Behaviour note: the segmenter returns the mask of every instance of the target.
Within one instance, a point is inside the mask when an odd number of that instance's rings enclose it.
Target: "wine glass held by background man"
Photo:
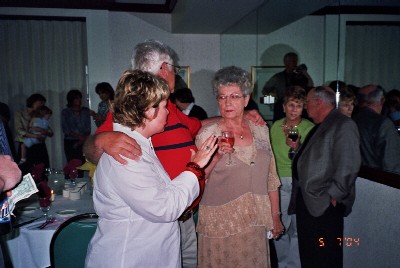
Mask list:
[[[99,216],[98,226],[96,232],[89,245],[85,267],[181,267],[180,240],[180,229],[177,219],[188,206],[196,199],[200,192],[200,182],[205,176],[204,168],[218,147],[215,136],[210,136],[203,144],[195,154],[192,149],[192,162],[187,163],[184,171],[173,180],[168,176],[155,153],[151,138],[155,134],[163,131],[168,117],[167,101],[170,93],[165,82],[149,73],[138,70],[131,70],[124,73],[120,79],[116,88],[115,101],[112,108],[114,121],[113,128],[117,131],[121,131],[136,139],[142,149],[142,155],[138,161],[128,160],[127,165],[122,165],[109,155],[102,154],[95,173],[93,199],[96,212]]]

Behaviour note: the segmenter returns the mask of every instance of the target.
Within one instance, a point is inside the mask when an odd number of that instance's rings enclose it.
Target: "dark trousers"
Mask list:
[[[296,212],[298,237],[300,257],[302,268],[314,268],[318,267],[329,268],[339,268],[343,267],[343,249],[342,245],[343,231],[343,218],[344,206],[338,203],[335,207],[331,204],[324,214],[318,217],[315,217],[310,214],[304,202],[301,192],[299,191],[296,202],[297,203]]]
[[[79,140],[70,140],[64,139],[64,149],[67,161],[69,161],[73,159],[79,159],[83,161],[85,160],[84,156],[83,155],[83,144],[81,144],[80,145]]]
[[[85,158],[83,154],[83,144],[81,144],[80,145],[79,140],[70,140],[64,139],[64,149],[67,161],[67,162],[71,161],[69,160],[78,159],[82,161],[82,164],[85,163]],[[84,173],[84,171],[82,170],[78,170],[78,177],[83,177]]]

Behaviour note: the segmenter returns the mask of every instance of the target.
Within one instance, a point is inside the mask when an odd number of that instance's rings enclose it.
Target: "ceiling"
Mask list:
[[[172,33],[212,34],[231,33],[243,34],[260,33],[266,34],[289,24],[307,15],[319,15],[336,13],[367,14],[400,14],[400,1],[396,0],[302,0],[212,0],[33,0],[0,0],[0,7],[24,7],[47,8],[90,9],[131,12],[150,23]]]

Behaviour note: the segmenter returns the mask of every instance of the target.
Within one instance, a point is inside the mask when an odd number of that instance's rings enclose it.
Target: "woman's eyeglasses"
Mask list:
[[[220,101],[224,101],[228,99],[228,98],[232,100],[230,101],[237,101],[242,98],[246,96],[242,95],[236,94],[233,94],[229,95],[217,95],[217,100]]]

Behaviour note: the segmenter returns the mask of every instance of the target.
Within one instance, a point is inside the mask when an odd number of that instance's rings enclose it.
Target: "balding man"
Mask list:
[[[398,173],[400,174],[400,160],[399,156],[400,148],[400,137],[397,133],[393,123],[389,119],[381,114],[382,108],[385,100],[384,97],[384,92],[381,86],[377,85],[368,85],[361,88],[358,93],[358,100],[360,108],[358,113],[353,117],[359,129],[361,141],[361,152],[363,165],[388,171]]]
[[[293,192],[292,201],[296,200],[296,209],[292,212],[296,212],[300,258],[302,267],[333,267],[337,268],[343,266],[343,250],[337,238],[343,237],[343,217],[350,213],[355,199],[355,182],[361,162],[361,158],[359,146],[359,134],[356,124],[351,119],[335,109],[335,93],[330,87],[315,87],[307,95],[307,113],[316,125],[310,132],[293,160]]]

